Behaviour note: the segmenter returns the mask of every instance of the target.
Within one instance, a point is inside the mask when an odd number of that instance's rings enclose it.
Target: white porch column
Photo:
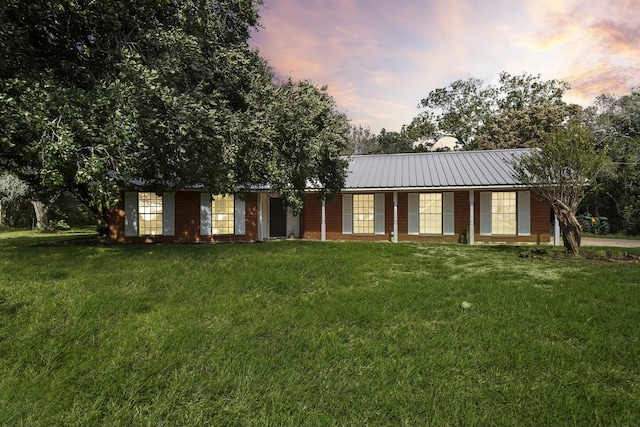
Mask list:
[[[560,246],[561,237],[560,234],[561,234],[560,229],[559,222],[557,217],[554,213],[554,246]]]
[[[263,195],[262,193],[258,193],[257,198],[258,196],[257,204],[258,202],[258,241],[262,241],[264,239],[263,230],[263,218],[262,203]]]
[[[468,238],[468,244],[473,245],[475,241],[475,230],[474,217],[475,209],[474,204],[475,206],[474,195],[474,190],[469,190],[469,208],[470,216]]]
[[[321,212],[322,216],[321,223],[321,241],[326,241],[326,215],[325,204],[325,200],[323,197],[321,205]]]
[[[398,242],[398,192],[394,190],[393,197],[394,216],[393,231],[393,242],[396,243]]]

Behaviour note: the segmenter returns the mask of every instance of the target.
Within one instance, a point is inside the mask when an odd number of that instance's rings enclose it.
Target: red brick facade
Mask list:
[[[408,192],[398,192],[398,241],[448,242],[452,243],[469,241],[470,214],[469,191],[454,191],[454,235],[418,235],[408,234]],[[533,196],[531,197],[530,236],[480,236],[480,208],[479,197],[480,191],[476,190],[474,194],[474,241],[478,243],[503,242],[508,243],[549,243],[551,236],[551,218],[549,205]],[[376,241],[390,240],[394,225],[394,219],[393,192],[386,192],[385,197],[385,234],[371,234],[363,235],[342,233],[342,197],[339,195],[325,205],[326,227],[326,240],[333,240]],[[314,195],[309,194],[305,198],[305,208],[303,212],[303,221],[305,225],[302,236],[304,239],[321,240],[321,204]]]
[[[204,236],[200,234],[200,213],[201,193],[196,191],[183,191],[175,194],[175,207],[174,211],[175,225],[174,236],[125,236],[125,192],[121,194],[121,202],[112,210],[110,225],[110,239],[121,242],[208,242],[259,241],[259,195],[255,193],[248,194],[245,200],[245,233],[241,235]],[[453,202],[454,226],[454,235],[430,236],[409,234],[408,226],[409,207],[409,192],[398,192],[397,212],[398,216],[398,241],[447,242],[469,242],[470,212],[470,194],[468,190],[454,192]],[[474,242],[479,243],[549,243],[551,218],[549,205],[532,195],[530,201],[530,236],[480,236],[480,190],[474,190]],[[325,204],[326,240],[376,241],[391,240],[394,227],[394,192],[384,192],[384,234],[343,234],[342,215],[343,211],[341,194]],[[307,194],[300,220],[301,238],[312,240],[322,240],[322,206],[315,194]],[[263,212],[263,229],[268,228],[267,215]]]
[[[224,235],[204,236],[200,234],[200,201],[201,193],[193,191],[184,191],[175,193],[175,231],[174,236],[125,236],[125,217],[124,192],[121,192],[121,201],[111,212],[111,218],[109,230],[110,239],[119,242],[217,242],[245,241],[249,242],[258,240],[258,194],[248,194],[245,200],[246,212],[244,235]]]

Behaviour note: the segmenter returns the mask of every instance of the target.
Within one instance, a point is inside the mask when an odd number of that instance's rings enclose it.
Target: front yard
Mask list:
[[[521,258],[518,247],[371,243],[342,243],[287,241],[259,244],[209,245],[109,245],[86,240],[68,242],[65,237],[3,231],[0,235],[0,422],[5,425],[543,425],[636,425],[640,423],[640,264],[575,258],[552,254]]]

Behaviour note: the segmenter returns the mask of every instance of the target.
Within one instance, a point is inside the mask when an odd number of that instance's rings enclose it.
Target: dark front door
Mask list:
[[[286,211],[284,207],[283,199],[279,198],[270,198],[269,212],[270,216],[269,221],[269,237],[286,237]]]

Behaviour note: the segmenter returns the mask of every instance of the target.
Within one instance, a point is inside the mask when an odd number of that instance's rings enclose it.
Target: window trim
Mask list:
[[[527,236],[531,235],[531,190],[520,190],[515,189],[507,191],[480,191],[480,236],[510,237]],[[516,204],[515,208],[516,216],[516,229],[515,234],[493,234],[493,193],[516,193]]]
[[[211,196],[211,236],[226,236],[235,234],[235,222],[236,204],[234,195],[226,194],[217,194]],[[219,199],[225,200],[227,209],[226,211],[221,213],[215,210],[215,206],[216,200],[221,200]],[[231,219],[228,218],[224,220],[216,220],[215,215],[222,215],[231,216]],[[216,227],[216,221],[226,221],[226,227]],[[220,228],[224,228],[226,232],[222,233],[213,231]]]
[[[518,191],[502,191],[498,192],[491,192],[491,236],[498,236],[513,237],[518,235],[518,225],[519,221],[518,214]],[[494,204],[498,201],[494,196],[498,195],[503,196],[508,195],[513,196],[514,203],[512,211],[506,212],[494,212]],[[513,233],[494,233],[494,229],[498,226],[496,222],[508,223],[514,220],[513,229]],[[507,220],[503,219],[498,221],[498,217],[499,215],[513,217],[513,220]],[[504,209],[505,205],[500,204]],[[504,197],[499,200],[504,201]],[[504,225],[501,226],[504,230]],[[511,205],[507,206],[511,208]]]
[[[352,234],[357,235],[375,235],[376,215],[376,208],[375,204],[376,198],[374,193],[359,193],[352,195],[352,210],[351,214],[352,218]],[[357,203],[356,202],[356,197],[361,198],[365,196],[371,200],[367,203],[370,208],[370,212],[367,212],[366,215],[371,217],[365,220],[361,220],[356,219],[356,215],[364,215],[361,213],[357,213],[356,210]],[[367,231],[363,232],[359,231],[356,231],[359,222],[366,222],[367,227]],[[363,228],[361,225],[359,228]],[[370,231],[368,231],[370,227]]]
[[[407,197],[408,219],[408,234],[416,236],[448,236],[455,235],[455,192],[450,191],[432,192],[408,193]],[[440,194],[441,204],[441,233],[425,233],[421,232],[420,209],[420,194]]]
[[[138,192],[137,201],[137,227],[138,225],[137,235],[142,237],[151,236],[164,236],[164,204],[163,195],[153,192]],[[149,206],[142,206],[145,197],[149,197],[149,200],[155,201],[155,204],[149,202]],[[146,216],[160,216],[159,221],[157,218],[151,219],[142,219]],[[153,226],[145,226],[148,222],[153,222]],[[152,232],[147,233],[143,232],[143,227],[148,230]],[[157,210],[159,205],[159,213]],[[156,212],[151,210],[156,209]],[[146,212],[147,209],[151,211]]]
[[[428,192],[426,193],[418,193],[418,235],[425,236],[440,236],[444,234],[444,206],[443,193],[439,192]],[[440,212],[438,213],[421,213],[423,196],[439,196]],[[422,222],[423,216],[430,217],[439,217],[440,232],[422,232],[423,226]],[[438,223],[433,221],[427,221],[427,224],[423,224],[427,227],[430,223]]]
[[[342,193],[342,234],[349,235],[369,236],[376,235],[385,235],[386,231],[385,227],[386,215],[385,206],[387,193]],[[373,232],[359,233],[354,232],[354,224],[353,197],[357,195],[369,195],[373,196]]]

